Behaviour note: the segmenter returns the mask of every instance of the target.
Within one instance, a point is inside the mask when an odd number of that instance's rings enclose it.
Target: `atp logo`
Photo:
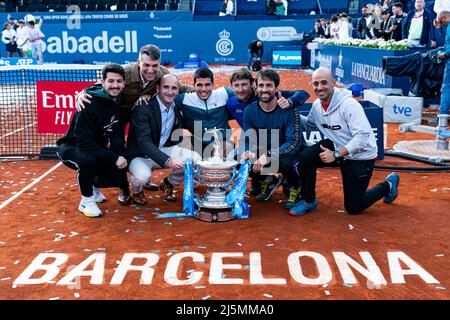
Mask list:
[[[216,46],[216,51],[222,56],[226,56],[230,55],[233,51],[234,47],[233,42],[229,39],[230,35],[230,32],[229,32],[224,29],[223,31],[219,33],[219,35],[220,39],[217,41]]]

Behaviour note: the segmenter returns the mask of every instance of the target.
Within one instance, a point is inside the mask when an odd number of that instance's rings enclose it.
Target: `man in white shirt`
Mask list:
[[[29,23],[30,47],[31,45],[32,56],[36,59],[39,64],[43,64],[43,42],[41,39],[45,37],[45,36],[40,29],[39,25],[35,25],[35,20],[31,20],[27,23]]]
[[[19,26],[17,30],[16,29],[17,37],[17,46],[18,52],[20,57],[27,57],[27,52],[30,47],[29,42],[28,42],[30,37],[28,28],[25,24],[24,20],[19,20]]]

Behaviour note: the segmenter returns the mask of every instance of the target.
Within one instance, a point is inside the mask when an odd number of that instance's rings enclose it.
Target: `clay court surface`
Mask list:
[[[251,207],[251,219],[221,223],[205,223],[192,218],[157,218],[158,214],[166,212],[182,212],[182,187],[178,188],[178,202],[172,203],[162,201],[160,192],[146,192],[149,203],[143,207],[117,205],[118,190],[106,188],[107,203],[100,204],[105,216],[95,219],[86,218],[76,210],[80,199],[75,172],[61,165],[44,176],[58,161],[28,160],[1,160],[0,165],[0,206],[38,178],[44,177],[0,210],[0,299],[173,299],[177,300],[226,299],[275,300],[329,299],[449,299],[450,279],[450,173],[402,172],[398,199],[392,204],[377,203],[362,215],[351,216],[344,212],[341,179],[339,169],[321,169],[318,174],[317,196],[319,203],[319,211],[300,217],[289,216],[282,206],[286,198],[281,189],[277,190],[270,202],[258,203],[252,198],[247,198]],[[15,281],[40,253],[67,254],[69,259],[60,266],[60,272],[48,284],[13,285]],[[383,285],[375,285],[359,272],[352,269],[358,283],[346,284],[333,256],[338,252],[343,253],[365,267],[361,253],[367,252],[379,268],[387,283]],[[143,284],[139,271],[130,271],[119,285],[110,284],[119,262],[126,253],[152,253],[160,259],[153,267],[154,273],[150,284]],[[56,284],[71,270],[93,254],[99,254],[100,267],[101,284],[90,284],[91,276],[82,276],[72,285]],[[404,283],[395,283],[391,275],[393,267],[388,260],[388,255],[397,252],[403,253],[439,282],[428,281],[416,274],[407,275],[411,264],[400,263],[404,273]],[[211,278],[211,260],[219,253],[236,253],[235,257],[224,257],[222,263],[238,265],[237,269],[225,268],[218,280],[242,279],[242,284],[213,284]],[[165,277],[169,260],[174,256],[184,252],[194,252],[203,256],[205,261],[195,262],[190,258],[181,259],[176,276],[187,283],[177,286],[169,283]],[[304,89],[310,91],[309,74],[298,71],[280,71],[283,89]],[[388,148],[400,140],[430,139],[429,135],[414,133],[399,135],[397,125],[388,125]],[[325,256],[327,266],[318,267],[311,257],[302,257],[297,264],[287,261],[290,255],[301,250]],[[295,276],[301,273],[312,280],[327,270],[331,270],[332,280],[327,284],[301,284]],[[285,279],[284,284],[253,284],[250,272],[262,274],[265,279]],[[370,184],[374,185],[384,179],[388,172],[376,169]],[[216,86],[229,85],[228,79],[230,72],[217,74]],[[259,253],[261,258],[259,273],[250,258],[250,253]],[[394,158],[387,158],[379,164],[404,164],[408,162]],[[156,171],[153,181],[158,182],[167,174],[167,170]],[[198,279],[189,281],[189,276],[194,272],[204,272]],[[143,265],[146,259],[134,259],[134,265]],[[190,76],[184,75],[181,80],[191,83]],[[32,275],[35,279],[43,275],[42,271]],[[86,268],[86,272],[93,269],[93,263]]]

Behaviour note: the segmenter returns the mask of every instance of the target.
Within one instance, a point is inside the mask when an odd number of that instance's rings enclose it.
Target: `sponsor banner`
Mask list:
[[[38,133],[43,133],[64,134],[68,129],[72,118],[76,111],[75,104],[75,98],[78,93],[88,86],[92,85],[94,82],[71,82],[49,81],[37,81],[37,106],[38,128]]]
[[[344,84],[361,83],[366,88],[401,88],[406,96],[409,88],[409,82],[407,77],[392,77],[385,74],[383,70],[382,59],[385,56],[401,56],[414,52],[410,50],[384,50],[372,48],[363,48],[343,46],[325,45],[319,44],[317,49],[311,51],[311,65],[313,68],[324,67],[331,69],[336,80]]]
[[[123,22],[127,23],[132,22],[140,22],[145,21],[149,22],[172,21],[192,21],[194,15],[189,11],[147,11],[143,12],[137,11],[118,11],[94,12],[80,11],[76,5],[68,8],[67,12],[36,12],[32,14],[38,21],[41,17],[44,21],[45,25],[50,24],[66,24],[69,29],[73,29],[69,26],[85,22],[91,23],[102,22],[100,23],[109,22]],[[12,14],[0,13],[0,21],[8,21],[8,15],[12,15],[17,20],[23,19],[27,13],[16,13]]]
[[[150,43],[157,45],[161,50],[161,63],[175,65],[180,61],[186,61],[192,52],[197,52],[200,61],[205,61],[209,64],[237,64],[248,63],[248,46],[249,42],[258,38],[258,30],[263,26],[277,30],[278,34],[300,33],[308,30],[313,23],[312,19],[305,20],[279,21],[235,21],[159,22],[152,23],[144,22],[106,22],[88,23],[82,21],[79,25],[73,24],[69,27],[66,23],[43,24],[41,29],[45,35],[44,41],[45,45],[43,56],[45,64],[53,63],[68,64],[73,63],[98,64],[102,65],[111,62],[122,63],[135,62],[138,56],[139,49],[144,45]],[[271,50],[280,46],[300,46],[300,41],[291,41],[285,36],[272,36],[270,41],[264,41],[264,51],[263,62],[271,62]]]
[[[300,50],[286,50],[278,49],[272,51],[272,66],[279,66],[284,67],[282,66],[300,67],[302,64],[302,51]]]
[[[36,59],[34,58],[0,58],[0,67],[4,66],[8,66],[23,65],[23,66],[28,65],[36,65],[37,63]]]

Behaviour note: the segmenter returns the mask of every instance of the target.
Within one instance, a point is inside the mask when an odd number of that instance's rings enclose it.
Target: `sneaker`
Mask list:
[[[143,206],[144,205],[147,203],[145,195],[142,189],[141,191],[137,193],[133,193],[133,195],[132,199],[134,204]]]
[[[392,186],[390,189],[389,195],[383,198],[384,202],[387,203],[391,203],[397,198],[398,194],[398,187],[400,180],[400,178],[398,174],[394,172],[394,173],[389,174],[386,178],[386,181],[390,182]]]
[[[290,209],[294,207],[299,202],[300,192],[300,187],[296,188],[292,187],[289,190],[289,197],[287,201],[284,205],[284,208],[289,210]]]
[[[98,217],[102,216],[102,212],[96,204],[94,196],[87,198],[88,200],[83,201],[83,199],[80,203],[78,209],[81,212],[87,217]]]
[[[174,202],[176,201],[176,197],[174,193],[173,186],[173,185],[169,183],[166,179],[163,179],[160,184],[159,187],[160,190],[163,191],[164,195],[163,199],[170,202]]]
[[[307,203],[303,200],[302,200],[295,205],[295,206],[290,209],[289,214],[295,216],[300,216],[305,214],[310,211],[316,211],[317,209],[318,204],[317,200],[313,200],[315,201],[311,203]]]
[[[158,191],[159,189],[159,185],[157,184],[153,184],[155,183],[148,182],[148,183],[144,185],[144,188],[150,191]]]
[[[260,181],[259,181],[255,178],[254,180],[252,177],[251,184],[250,195],[259,195],[261,191],[261,186]]]
[[[100,190],[99,188],[93,187],[93,194],[96,203],[102,203],[106,201],[106,198]]]
[[[291,186],[287,180],[287,179],[283,177],[282,180],[282,185],[283,193],[287,196],[289,197],[290,196],[290,192]]]
[[[131,199],[130,195],[126,195],[121,189],[118,199],[119,204],[126,206],[130,204],[131,203]]]
[[[255,199],[259,202],[264,202],[270,200],[271,197],[276,190],[281,184],[282,181],[276,177],[273,178],[275,179],[271,182],[262,181],[260,182],[261,186],[261,190],[260,194]]]
[[[436,117],[427,121],[429,125],[433,126],[437,126],[439,123],[439,119],[436,115]]]

